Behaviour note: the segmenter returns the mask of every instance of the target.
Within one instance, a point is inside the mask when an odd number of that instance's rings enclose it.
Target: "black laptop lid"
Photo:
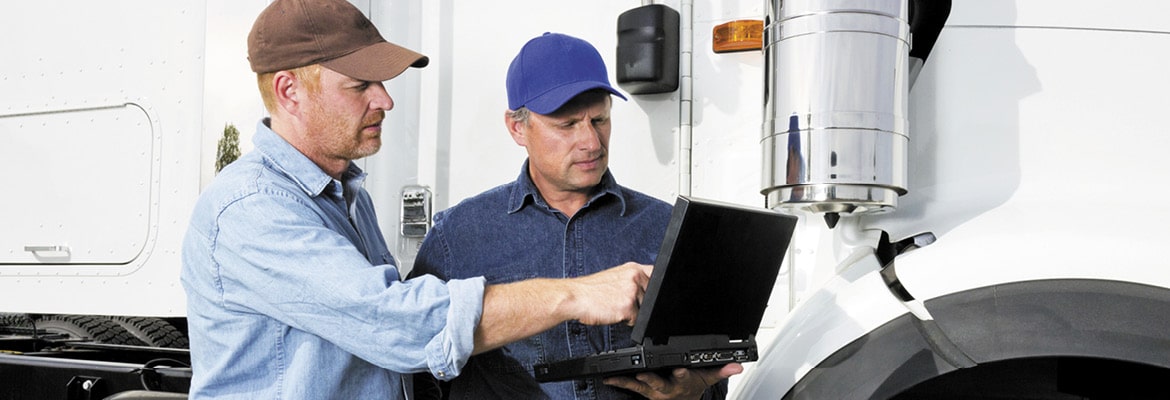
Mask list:
[[[656,344],[661,344],[672,336],[727,335],[730,340],[747,339],[757,332],[798,218],[759,207],[751,207],[684,196],[678,196],[632,335],[634,342],[642,343],[644,338],[652,338]]]

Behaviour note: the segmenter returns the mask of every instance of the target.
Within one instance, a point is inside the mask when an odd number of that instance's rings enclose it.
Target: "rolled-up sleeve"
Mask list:
[[[450,295],[445,328],[427,344],[426,349],[430,371],[437,379],[448,380],[457,376],[474,350],[474,332],[482,314],[484,285],[483,277],[461,280],[454,280],[446,282]]]
[[[450,295],[450,305],[447,311],[447,328],[444,333],[428,344],[427,353],[431,357],[428,361],[432,375],[441,380],[450,380],[459,374],[466,360],[472,353],[474,345],[474,330],[480,319],[468,320],[464,316],[473,315],[482,316],[482,302],[485,280],[482,276],[469,279],[460,279],[448,281],[448,288]],[[435,223],[422,244],[416,257],[411,281],[424,281],[430,279],[446,279],[446,272],[451,266],[449,253],[444,245],[443,222],[444,212],[435,215]]]

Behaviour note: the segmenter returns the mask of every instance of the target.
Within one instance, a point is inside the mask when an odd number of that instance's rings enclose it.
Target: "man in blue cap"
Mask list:
[[[629,261],[652,265],[671,214],[670,204],[617,184],[608,168],[611,96],[626,98],[609,84],[607,71],[598,50],[584,40],[562,34],[546,33],[525,43],[509,67],[506,84],[509,104],[503,120],[513,140],[529,154],[516,180],[481,193],[435,215],[435,225],[421,246],[412,275],[432,274],[446,280],[485,276],[489,283],[503,283],[539,277],[552,278],[584,276]],[[547,383],[538,383],[533,376],[533,365],[632,345],[631,325],[587,326],[571,320],[531,337],[471,358],[461,376],[444,385],[446,397],[457,399],[515,399],[554,398],[622,399],[626,398],[679,399],[722,398],[727,393],[726,378],[743,370],[737,363],[711,370],[676,370],[666,377],[647,372],[636,376]]]

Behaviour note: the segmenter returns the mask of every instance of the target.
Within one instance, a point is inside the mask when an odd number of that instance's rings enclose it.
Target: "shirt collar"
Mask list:
[[[309,196],[316,196],[324,191],[334,180],[317,165],[269,127],[270,119],[265,118],[259,122],[253,140],[255,149],[264,154],[274,167],[284,173],[292,180]],[[363,170],[351,161],[342,178],[348,182],[356,178],[359,184],[366,176]]]
[[[529,161],[526,159],[522,166],[519,176],[512,188],[508,202],[508,214],[515,213],[531,203],[539,205],[547,209],[551,209],[540,194],[529,174]],[[608,169],[607,169],[593,193],[582,209],[588,208],[590,204],[607,195],[611,195],[617,198],[621,206],[620,215],[624,216],[626,212],[626,195]]]

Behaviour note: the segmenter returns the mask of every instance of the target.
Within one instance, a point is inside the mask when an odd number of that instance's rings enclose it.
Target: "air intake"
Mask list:
[[[898,197],[906,192],[908,139],[907,120],[910,31],[907,0],[770,0],[764,38],[766,65],[765,120],[762,143],[764,159],[762,191],[770,208],[797,209],[826,215],[832,226],[837,215],[884,212],[896,209]]]

